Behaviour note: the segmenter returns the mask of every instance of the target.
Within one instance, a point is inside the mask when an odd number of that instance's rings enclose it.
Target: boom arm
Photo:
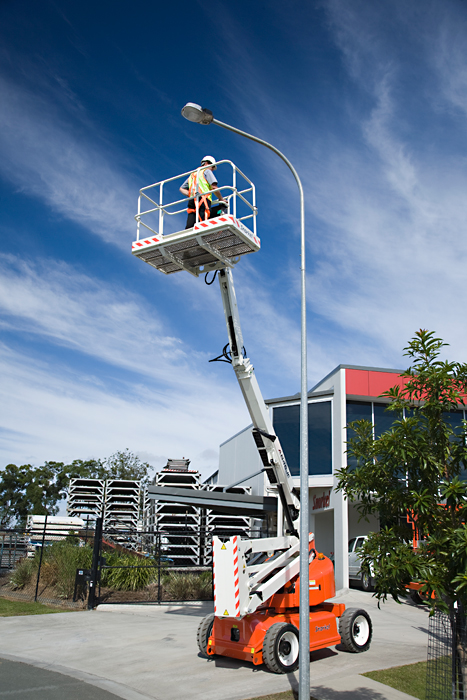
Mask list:
[[[266,472],[272,486],[276,487],[282,504],[289,534],[298,536],[294,521],[299,517],[299,500],[293,491],[294,487],[293,480],[278,438],[274,430],[269,414],[254,373],[254,369],[249,359],[243,356],[243,339],[231,269],[225,269],[219,270],[219,281],[231,352],[231,358],[233,367],[254,426],[253,436]]]

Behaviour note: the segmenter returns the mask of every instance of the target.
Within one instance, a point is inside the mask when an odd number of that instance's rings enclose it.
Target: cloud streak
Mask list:
[[[150,460],[155,467],[162,468],[168,458],[191,457],[194,468],[202,469],[205,475],[217,467],[217,450],[219,442],[230,435],[232,424],[242,427],[245,421],[237,407],[230,402],[229,394],[217,395],[208,389],[203,396],[175,393],[169,396],[167,403],[161,406],[148,387],[127,385],[128,391],[119,396],[93,382],[87,373],[83,375],[76,371],[64,371],[63,367],[52,366],[28,354],[15,352],[2,345],[0,349],[0,370],[4,379],[0,388],[0,400],[4,408],[0,441],[0,447],[5,465],[9,462],[38,464],[46,460],[67,461],[78,458],[104,457],[126,447]]]
[[[303,112],[294,113],[294,128],[284,142],[284,129],[278,124],[268,122],[267,137],[291,157],[305,185],[310,248],[308,284],[309,311],[314,315],[309,329],[320,329],[321,356],[336,357],[336,350],[341,351],[339,362],[400,366],[405,364],[400,351],[419,326],[434,329],[452,344],[449,352],[464,358],[467,335],[459,319],[457,301],[465,298],[464,274],[467,258],[465,147],[457,148],[465,128],[462,120],[453,121],[452,107],[463,107],[466,64],[459,49],[467,36],[467,21],[459,3],[449,3],[449,13],[439,22],[445,7],[439,3],[430,3],[431,13],[412,3],[394,2],[378,6],[364,0],[350,4],[341,0],[330,0],[322,5],[328,15],[330,33],[341,53],[343,65],[353,86],[352,109],[342,100],[340,129],[313,122],[312,96],[302,87]],[[274,96],[260,88],[265,82],[256,74],[251,78],[244,72],[236,77],[246,94],[255,93],[255,110],[245,106],[242,113],[252,133],[265,133],[256,105],[266,105],[266,115],[279,100],[286,87],[278,83]],[[268,159],[269,180],[284,183],[286,204],[292,196],[291,184],[285,181],[282,163]],[[236,49],[246,55],[255,50],[244,35]],[[451,60],[445,60],[451,39],[455,49]],[[226,39],[234,44],[233,29],[227,29]],[[443,128],[453,130],[448,138],[440,138]],[[309,140],[298,139],[297,134],[312,134]],[[280,219],[281,201],[273,204]],[[427,51],[419,56],[420,43]],[[283,40],[290,29],[285,23]],[[438,80],[433,80],[434,70],[439,71]]]
[[[75,222],[108,242],[125,248],[131,231],[131,223],[135,210],[134,193],[138,190],[129,180],[119,173],[110,156],[97,141],[93,142],[82,133],[87,131],[63,116],[39,91],[33,92],[0,76],[0,93],[3,97],[0,112],[0,173],[23,193],[37,197],[62,216]],[[61,100],[64,94],[60,87]]]
[[[7,461],[14,459],[14,445],[22,461],[39,461],[45,459],[70,459],[82,456],[82,443],[87,453],[102,456],[127,446],[136,451],[171,457],[183,455],[199,459],[205,470],[207,463],[214,469],[216,460],[206,458],[220,442],[249,421],[238,388],[229,377],[222,379],[222,390],[205,354],[198,352],[167,331],[167,321],[145,304],[145,299],[108,283],[92,279],[63,263],[39,260],[34,264],[3,255],[4,274],[0,280],[0,315],[5,343],[1,348],[2,404],[5,408],[2,422],[4,454]],[[23,436],[17,438],[18,425]],[[47,278],[41,273],[46,266]]]

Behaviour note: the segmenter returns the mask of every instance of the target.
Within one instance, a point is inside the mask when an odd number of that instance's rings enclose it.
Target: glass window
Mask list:
[[[299,455],[300,447],[300,405],[292,405],[290,406],[278,407],[273,409],[273,423],[274,429],[279,439],[292,475],[299,475],[300,471],[300,459]]]
[[[464,415],[463,410],[458,410],[448,413],[444,413],[443,416],[451,426],[453,430],[455,435],[460,435],[462,432],[462,422]],[[467,480],[467,465],[465,465],[464,469],[460,471],[459,477],[463,480]]]
[[[364,419],[372,422],[372,406],[371,402],[347,401],[346,408],[347,412],[346,415],[347,425],[351,422]],[[347,464],[351,469],[355,469],[357,465],[357,459],[347,454]],[[347,442],[356,435],[354,430],[347,428]]]
[[[443,413],[443,417],[450,425],[453,430],[455,435],[460,435],[462,432],[463,411],[459,410],[458,411],[448,412]]]
[[[309,403],[308,409],[309,471],[309,475],[332,474],[332,450],[331,401],[323,401],[325,402]],[[278,407],[273,409],[273,424],[282,446],[292,475],[296,476],[300,475],[300,405],[292,405],[290,406]]]
[[[355,541],[356,538],[352,538],[348,543],[348,553],[351,553],[353,550],[353,548]]]
[[[331,403],[329,401],[308,404],[308,427],[309,449],[309,475],[315,475],[332,474],[332,448]]]
[[[388,404],[374,403],[374,419],[375,437],[377,438],[381,436],[381,434],[391,429],[394,422],[400,418],[400,415],[393,411],[386,411]]]
[[[371,402],[347,401],[347,423],[353,422],[353,421],[365,419],[371,422],[372,420],[372,407]]]

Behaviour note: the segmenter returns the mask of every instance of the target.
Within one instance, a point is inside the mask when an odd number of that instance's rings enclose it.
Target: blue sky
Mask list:
[[[137,3],[6,0],[0,4],[0,282],[1,464],[102,457],[127,447],[159,469],[170,458],[187,457],[206,476],[217,467],[218,445],[250,422],[232,371],[224,364],[208,364],[227,341],[218,289],[183,273],[166,277],[131,256],[138,188],[196,167],[204,154],[233,160],[257,185],[258,228],[263,250],[241,261],[234,272],[246,346],[266,398],[298,392],[300,332],[298,191],[292,176],[276,155],[218,127],[192,125],[179,115],[187,100],[211,108],[217,118],[271,141],[291,159],[302,178],[307,202],[309,387],[340,363],[399,368],[407,366],[401,350],[417,328],[430,328],[450,343],[449,357],[466,362],[465,296],[467,185],[467,7],[464,1],[358,0],[220,2]]]

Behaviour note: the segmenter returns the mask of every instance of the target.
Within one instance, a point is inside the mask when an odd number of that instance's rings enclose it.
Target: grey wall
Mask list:
[[[379,519],[374,516],[368,516],[369,523],[363,519],[359,521],[359,514],[355,503],[349,502],[348,507],[349,539],[362,535],[366,535],[370,532],[374,532],[379,531]]]
[[[260,470],[263,466],[258,453],[252,434],[252,425],[221,445],[219,453],[219,474],[218,483],[227,486],[250,474]],[[264,482],[265,476],[262,474],[241,484],[241,486],[251,486],[253,495],[264,495]]]

